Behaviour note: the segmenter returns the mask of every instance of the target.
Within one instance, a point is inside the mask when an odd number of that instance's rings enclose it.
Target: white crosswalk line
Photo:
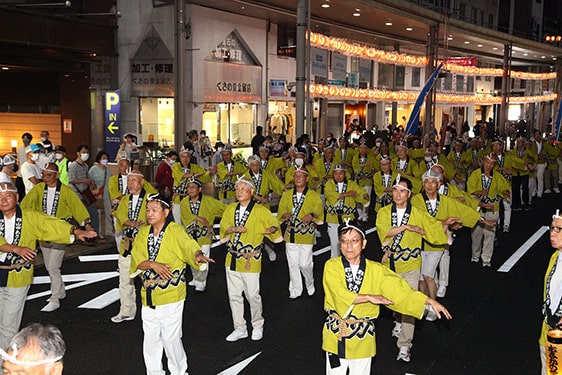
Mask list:
[[[528,250],[533,246],[535,242],[543,236],[546,231],[548,231],[548,226],[544,226],[540,228],[508,259],[504,263],[498,270],[498,272],[509,272],[511,269]]]
[[[218,375],[236,375],[240,373],[245,368],[259,355],[262,353],[260,352],[259,352],[254,355],[232,366],[217,374]]]

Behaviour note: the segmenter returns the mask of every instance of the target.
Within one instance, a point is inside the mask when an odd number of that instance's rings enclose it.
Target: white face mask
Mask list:
[[[381,142],[376,142],[376,147],[380,147],[381,146]]]
[[[61,160],[63,158],[63,154],[59,153],[55,153],[55,159],[57,160]]]
[[[217,150],[218,152],[222,152],[223,148],[222,147],[218,147]]]
[[[100,165],[101,164],[105,166],[108,164],[109,160],[107,159],[101,159],[100,161]]]
[[[89,153],[83,153],[85,154],[81,154],[80,157],[82,161],[87,161],[89,158]]]
[[[169,161],[169,165],[172,166],[176,161],[177,160],[171,159]]]
[[[47,138],[46,137],[42,137],[40,138],[42,142],[48,141],[47,140]]]
[[[37,153],[33,153],[31,157],[31,160],[34,161],[38,161],[39,159],[39,154]]]
[[[425,161],[428,161],[426,162],[432,161],[432,157],[430,156],[426,156],[424,157]]]

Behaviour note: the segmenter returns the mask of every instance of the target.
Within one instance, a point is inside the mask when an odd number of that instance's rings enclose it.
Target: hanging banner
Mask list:
[[[442,61],[439,65],[429,78],[425,84],[418,97],[414,105],[407,124],[405,132],[407,134],[415,134],[417,131],[419,119],[419,114],[423,103],[429,91],[433,85],[439,73],[443,67],[444,63]]]
[[[105,144],[105,149],[108,153],[111,160],[115,160],[119,148],[121,143],[120,120],[120,93],[118,89],[117,91],[108,91],[104,93],[104,122]]]

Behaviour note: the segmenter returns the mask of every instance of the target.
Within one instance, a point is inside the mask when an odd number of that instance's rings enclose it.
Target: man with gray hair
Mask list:
[[[62,359],[65,353],[66,347],[59,329],[51,325],[45,326],[38,323],[33,323],[20,331],[13,337],[5,351],[0,348],[0,354],[3,360],[2,370],[7,374],[38,375],[57,375],[62,374],[63,368],[63,364]]]

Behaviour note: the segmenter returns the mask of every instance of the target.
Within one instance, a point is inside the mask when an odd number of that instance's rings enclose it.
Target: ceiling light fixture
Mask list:
[[[358,12],[354,12],[356,13],[353,13],[354,18],[355,17],[359,17],[361,14]]]
[[[484,46],[482,44],[478,44],[478,45],[476,46],[480,48]]]
[[[464,44],[468,45],[469,43],[470,45],[470,41],[464,41]]]
[[[4,66],[0,69],[3,70],[9,70],[9,67],[5,66]]]
[[[413,31],[413,28],[411,27],[406,27],[406,31]]]
[[[495,50],[498,50],[498,47],[494,47],[491,49]]]
[[[325,3],[320,6],[323,8],[329,8],[330,6],[330,4]]]
[[[385,25],[388,26],[392,26],[393,25],[392,22],[386,22]]]
[[[446,39],[449,41],[452,41],[453,39],[454,38],[450,36]]]

